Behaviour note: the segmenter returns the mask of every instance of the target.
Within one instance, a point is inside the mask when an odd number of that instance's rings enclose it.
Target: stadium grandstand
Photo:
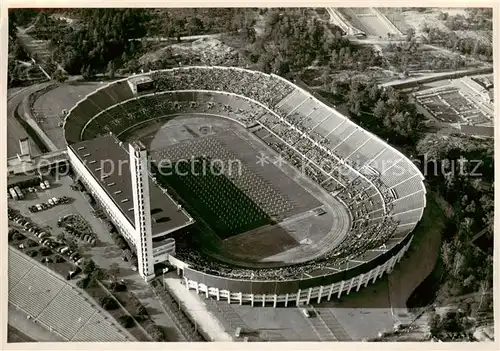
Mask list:
[[[33,321],[42,325],[47,329],[57,334],[67,341],[92,342],[112,342],[135,341],[133,336],[117,323],[113,321],[112,317],[106,312],[92,303],[92,299],[84,293],[70,285],[53,272],[15,249],[8,247],[8,281],[9,291],[8,302],[31,317]]]
[[[420,171],[408,158],[376,136],[366,131],[332,108],[324,104],[307,92],[279,76],[233,67],[183,67],[146,73],[111,83],[88,95],[69,111],[64,123],[64,131],[71,162],[77,171],[83,172],[83,159],[74,153],[83,145],[90,145],[115,138],[114,144],[122,147],[120,141],[128,138],[133,131],[158,122],[163,123],[181,114],[200,114],[223,117],[236,122],[258,137],[293,167],[304,170],[307,177],[348,209],[350,220],[349,228],[342,241],[327,253],[309,261],[278,268],[245,268],[211,260],[196,250],[185,247],[177,247],[167,253],[168,259],[185,281],[186,287],[209,296],[235,303],[246,303],[266,305],[309,303],[313,299],[320,301],[357,290],[392,270],[411,243],[413,230],[421,218],[426,204],[426,191]],[[144,265],[153,251],[143,246],[143,235],[152,236],[150,216],[145,215],[150,209],[137,207],[135,220],[127,219],[130,233],[136,229],[144,234],[130,234],[138,252],[143,252]],[[136,164],[131,156],[131,197],[139,196],[136,187],[149,182],[145,173],[134,181],[145,156],[143,148],[132,142],[128,152],[136,155]],[[95,180],[99,176],[86,172],[86,179],[93,193],[106,193],[105,185]],[[112,199],[108,208],[118,213],[123,212]],[[139,271],[146,278],[151,277],[151,271]],[[185,223],[190,223],[190,216],[185,212]],[[155,185],[151,183],[147,190],[152,192]],[[140,201],[132,199],[132,203],[140,205]]]

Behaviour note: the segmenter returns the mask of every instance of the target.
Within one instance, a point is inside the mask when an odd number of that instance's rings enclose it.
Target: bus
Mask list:
[[[23,199],[24,195],[19,187],[20,186],[15,186],[14,189],[16,192],[19,198],[19,199]]]
[[[14,200],[18,200],[18,196],[16,190],[15,192],[14,188],[9,188],[9,191],[11,195]]]

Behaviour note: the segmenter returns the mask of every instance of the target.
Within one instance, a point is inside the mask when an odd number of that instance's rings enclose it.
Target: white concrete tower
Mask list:
[[[148,157],[146,148],[141,142],[137,141],[129,144],[130,169],[132,180],[133,198],[135,221],[135,235],[138,263],[138,270],[141,276],[146,280],[154,278],[154,265],[152,249],[151,214],[150,203],[148,165]]]

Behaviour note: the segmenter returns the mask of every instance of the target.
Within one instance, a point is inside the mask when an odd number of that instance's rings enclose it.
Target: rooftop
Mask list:
[[[151,82],[154,80],[149,76],[147,75],[141,75],[139,76],[133,76],[128,79],[129,82],[135,84],[139,84]]]
[[[121,211],[135,228],[133,197],[128,150],[112,134],[91,140],[80,142],[69,146]],[[191,223],[191,218],[184,210],[180,210],[177,204],[168,196],[149,178],[150,198],[153,237],[187,225]]]

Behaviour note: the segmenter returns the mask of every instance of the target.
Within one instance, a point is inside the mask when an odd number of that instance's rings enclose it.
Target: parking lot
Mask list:
[[[73,190],[69,187],[73,184],[73,180],[67,176],[63,176],[59,179],[55,179],[47,176],[47,179],[50,184],[50,188],[44,190],[39,186],[35,187],[37,192],[30,192],[25,189],[24,199],[20,200],[9,200],[9,207],[18,211],[23,216],[28,218],[34,223],[51,234],[55,238],[63,232],[63,228],[57,226],[58,220],[68,215],[72,214],[81,215],[94,231],[104,233],[104,227],[100,220],[94,217],[90,205],[80,192]],[[78,245],[85,249],[89,247],[89,243],[75,238]],[[44,206],[54,198],[59,199],[59,204]],[[38,207],[38,210],[30,211],[32,207]],[[46,207],[40,210],[41,205]],[[64,198],[68,199],[65,201],[60,201]]]
[[[59,179],[55,179],[47,176],[46,178],[50,184],[50,188],[44,190],[40,186],[36,186],[36,192],[30,192],[24,189],[25,194],[23,200],[15,200],[9,199],[8,206],[17,211],[20,216],[24,217],[41,230],[47,233],[44,237],[55,239],[63,232],[63,228],[57,226],[58,219],[70,214],[81,214],[87,220],[94,231],[104,233],[104,227],[102,223],[91,214],[92,210],[89,204],[80,192],[71,190],[70,185],[74,182],[69,176],[64,176]],[[52,255],[52,251],[65,246],[55,244],[48,247],[40,245],[43,238],[33,231],[28,231],[23,226],[11,220],[10,227],[17,230],[20,234],[26,237],[17,236],[12,240],[11,244],[15,245],[18,249],[22,249],[25,253],[43,263],[47,263],[53,269],[64,277],[74,264],[67,263],[69,256],[63,261],[59,256],[66,256],[56,254]],[[42,204],[46,204],[54,197],[59,199],[65,197],[69,200],[34,212],[29,210],[31,207]],[[75,240],[78,249],[76,250],[82,254],[90,249],[90,243],[79,240]],[[77,239],[70,236],[66,235],[66,238]]]
[[[88,222],[97,239],[95,246],[77,239],[78,250],[84,258],[91,258],[100,267],[107,270],[114,264],[118,267],[117,279],[122,279],[126,282],[128,290],[136,295],[144,306],[154,322],[166,332],[168,340],[174,341],[179,340],[178,330],[173,320],[165,312],[159,301],[153,293],[148,283],[143,280],[137,272],[133,271],[129,263],[121,260],[122,251],[114,242],[104,223],[93,214],[93,210],[88,201],[81,192],[72,190],[73,179],[68,176],[62,176],[58,179],[45,177],[51,185],[50,189],[42,190],[37,186],[37,192],[32,193],[26,192],[24,200],[8,200],[8,206],[29,219],[44,230],[49,232],[55,239],[64,229],[57,226],[58,220],[64,216],[70,214],[80,215]],[[48,200],[50,198],[64,196],[71,198],[68,204],[60,204],[43,211],[31,213],[29,207]],[[68,273],[62,269],[56,269],[49,264],[49,268],[53,268],[64,277]],[[31,234],[26,232],[22,233],[38,242],[38,238]]]

